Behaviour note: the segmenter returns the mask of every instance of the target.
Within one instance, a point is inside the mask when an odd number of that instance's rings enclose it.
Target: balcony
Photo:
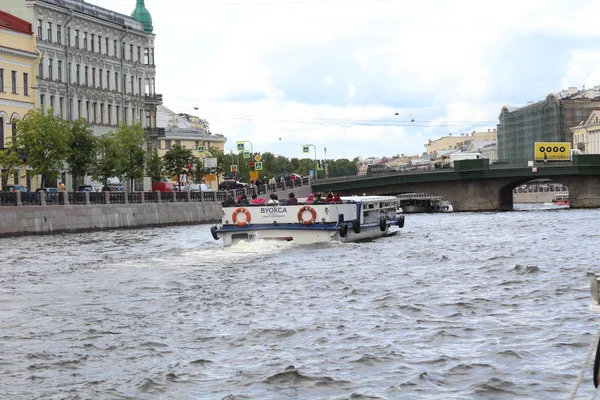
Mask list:
[[[147,135],[151,138],[158,138],[165,137],[165,128],[159,128],[157,127],[153,128],[149,127],[144,129]]]
[[[144,96],[144,100],[146,104],[161,105],[162,105],[163,101],[162,94],[145,94]]]

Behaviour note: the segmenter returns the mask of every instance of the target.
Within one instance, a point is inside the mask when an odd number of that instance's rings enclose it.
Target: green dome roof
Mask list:
[[[135,9],[131,15],[134,19],[142,24],[145,32],[152,33],[153,29],[152,22],[152,18],[149,12],[145,7],[144,0],[137,0]]]

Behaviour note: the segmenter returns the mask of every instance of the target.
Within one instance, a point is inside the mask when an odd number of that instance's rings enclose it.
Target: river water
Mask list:
[[[588,310],[591,302],[587,272],[600,270],[599,210],[573,210],[541,205],[520,205],[521,211],[494,213],[410,214],[399,234],[364,243],[297,246],[287,243],[260,242],[224,249],[211,236],[207,225],[23,237],[0,239],[0,399],[545,399],[566,399],[571,394],[600,320],[600,315]],[[594,392],[590,366],[576,398],[591,398]]]

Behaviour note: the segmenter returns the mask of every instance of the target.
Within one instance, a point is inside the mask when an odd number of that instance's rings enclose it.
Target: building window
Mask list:
[[[94,66],[92,69],[92,87],[96,88],[96,69]]]
[[[99,85],[100,89],[103,89],[103,70],[101,69],[99,69],[99,75],[98,73],[99,79]]]
[[[89,68],[90,67],[86,66],[84,68],[84,83],[87,87],[88,86],[89,80],[88,81],[89,73]]]
[[[43,40],[42,29],[43,24],[41,19],[38,19],[38,24],[37,35],[40,40]]]
[[[53,79],[53,59],[49,58],[51,59],[48,59],[48,79],[51,80]]]
[[[75,47],[78,48],[80,47],[79,40],[79,30],[75,29]]]
[[[56,30],[56,41],[58,44],[62,44],[62,37],[61,39],[62,33],[61,25],[58,25],[57,23]]]
[[[52,42],[52,24],[51,22],[47,22],[47,28],[48,26],[47,33],[48,33],[47,40],[50,42]]]
[[[69,99],[69,104],[68,115],[68,119],[72,119],[71,118],[73,114],[73,99]]]
[[[94,52],[95,50],[95,35],[93,34],[91,34],[90,41],[91,47],[91,51]]]
[[[59,115],[62,119],[64,116],[64,99],[61,95],[61,97],[59,97]]]
[[[83,35],[83,49],[86,50],[88,49],[87,42],[87,32],[84,32]]]
[[[119,124],[121,116],[120,113],[120,106],[116,106],[116,121],[117,125]]]
[[[98,35],[98,45],[97,43],[98,49],[98,53],[102,54],[102,50],[101,46],[102,40],[100,39],[102,39],[100,35]]]
[[[5,92],[4,87],[4,69],[0,69],[0,92]],[[2,147],[2,143],[0,143],[0,147]]]
[[[44,58],[42,57],[41,56],[38,67],[38,72],[39,78],[43,78],[44,76],[43,72]]]
[[[106,73],[106,77],[107,89],[110,90],[110,71],[107,70]]]
[[[117,40],[114,40],[113,47],[113,57],[116,57],[117,55]]]
[[[66,30],[66,36],[67,46],[71,46],[71,28],[67,27]]]
[[[141,95],[142,95],[142,78],[139,78],[138,81],[138,94]]]
[[[88,122],[90,122],[90,115],[91,117],[90,108],[90,101],[86,101],[86,117]]]
[[[100,123],[104,124],[104,103],[100,103]]]
[[[62,70],[62,60],[58,60],[57,71],[57,79],[61,82],[63,81]]]
[[[133,61],[133,59],[134,45],[132,44],[130,44],[130,56],[129,60],[132,61]]]
[[[54,101],[55,97],[54,95],[50,95],[50,109],[54,109]]]
[[[124,121],[127,126],[128,123],[128,119],[129,121],[128,115],[128,111],[129,113],[128,107],[124,107]]]
[[[108,119],[107,120],[109,125],[112,125],[112,105],[109,104],[107,107],[107,115]]]
[[[109,51],[109,38],[105,38],[105,54],[108,55]]]
[[[181,140],[175,140],[175,144],[178,146],[181,146]]]
[[[82,108],[82,100],[78,100],[77,104],[78,106],[78,119],[81,119],[82,117],[82,112],[81,114]]]
[[[45,96],[44,94],[40,94],[40,107],[43,113],[45,112]]]
[[[132,74],[131,79],[131,94],[134,94],[134,84],[135,78]]]
[[[14,71],[11,71],[12,90],[13,95],[14,94],[17,94],[17,71],[13,70]]]
[[[123,74],[123,77],[122,88],[125,93],[127,93],[127,87],[126,89],[127,81],[127,75],[125,74]]]
[[[28,73],[23,73],[23,92],[25,96],[29,96],[29,84]]]
[[[150,56],[150,64],[153,65],[154,65],[155,60],[154,59],[154,48],[151,48],[150,51],[151,51]]]
[[[80,79],[80,75],[81,71],[80,64],[76,64],[76,83],[79,85],[81,81]]]
[[[97,104],[95,101],[92,105],[93,115],[93,122],[96,123],[97,121]]]
[[[141,62],[141,46],[138,46],[137,49],[137,60],[136,60],[137,62]]]
[[[165,149],[170,150],[171,148],[171,140],[165,140]]]
[[[149,48],[144,48],[144,58],[143,63],[147,65],[149,64]]]
[[[114,75],[115,79],[115,89],[118,93],[119,89],[119,73],[117,72],[116,71]]]

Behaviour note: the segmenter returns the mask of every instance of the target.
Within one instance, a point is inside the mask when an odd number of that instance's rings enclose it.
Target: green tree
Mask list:
[[[93,134],[92,129],[89,123],[83,119],[69,122],[69,133],[67,142],[70,150],[67,154],[66,161],[68,165],[68,171],[73,177],[75,181],[90,173],[95,165],[97,151],[96,147],[97,143],[97,139]]]
[[[69,136],[69,128],[66,122],[54,116],[52,108],[45,114],[38,108],[27,113],[22,120],[18,122],[17,127],[19,133],[17,141],[17,146],[22,149],[27,155],[27,164],[32,167],[32,175],[42,174],[42,183],[41,187],[45,187],[45,179],[56,180],[64,168],[64,161],[69,152],[68,142]]]
[[[180,175],[187,172],[187,164],[193,164],[195,159],[192,150],[188,149],[183,146],[175,144],[171,149],[167,151],[163,157],[165,169],[168,173],[177,175],[177,181],[180,182]]]
[[[130,125],[126,125],[122,122],[114,133],[114,137],[120,147],[122,156],[120,164],[119,176],[125,176],[130,182],[130,190],[134,189],[133,180],[138,179],[143,177],[145,160],[146,156],[144,131],[140,124]]]
[[[160,182],[164,174],[164,164],[162,158],[159,156],[157,151],[155,151],[147,157],[146,164],[146,174],[151,177],[152,182]]]
[[[0,174],[2,186],[7,185],[9,176],[17,169],[23,164],[23,160],[19,157],[18,152],[14,143],[8,143],[7,148],[0,150]]]
[[[96,170],[93,175],[93,179],[100,181],[105,187],[109,178],[119,176],[119,172],[123,170],[121,165],[123,156],[121,147],[112,132],[99,137],[97,144],[97,151]]]
[[[328,174],[329,177],[335,177],[357,175],[357,166],[358,158],[351,161],[347,159],[337,159],[335,160],[327,160]],[[323,172],[322,172],[324,177],[324,170]]]

